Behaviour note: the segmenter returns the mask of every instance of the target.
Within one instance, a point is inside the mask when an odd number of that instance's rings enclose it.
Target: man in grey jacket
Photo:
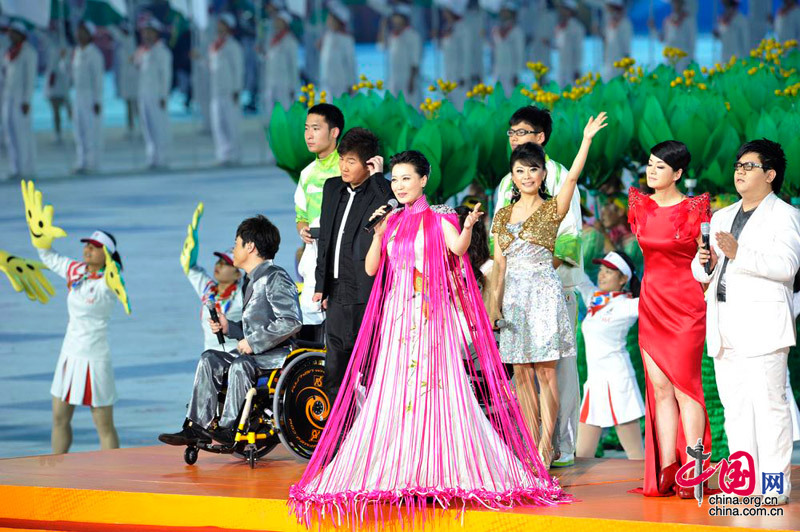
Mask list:
[[[208,320],[213,332],[222,331],[227,337],[238,340],[237,349],[230,353],[210,349],[203,353],[197,367],[193,391],[183,429],[179,433],[159,435],[159,440],[167,444],[181,446],[210,442],[212,438],[225,445],[233,445],[236,422],[247,392],[255,383],[259,369],[271,367],[276,356],[286,356],[291,349],[287,341],[301,329],[302,321],[296,286],[286,271],[272,262],[280,244],[279,230],[263,215],[244,220],[238,227],[233,255],[234,265],[246,271],[242,322],[229,321],[220,313],[218,323]],[[218,422],[214,423],[218,405],[218,394],[227,382],[227,392],[222,414]]]

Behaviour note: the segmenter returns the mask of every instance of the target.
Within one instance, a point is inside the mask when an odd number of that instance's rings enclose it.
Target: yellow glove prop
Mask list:
[[[187,228],[187,235],[183,245],[180,260],[184,273],[188,275],[189,269],[196,265],[199,250],[198,227],[199,223],[204,211],[204,206],[203,202],[199,202],[197,207],[194,212],[192,221]]]
[[[104,245],[105,261],[105,265],[104,276],[107,286],[113,291],[124,307],[126,314],[131,314],[131,310],[128,296],[125,287],[124,280],[120,274],[118,265],[113,259]]]
[[[43,263],[29,260],[11,255],[7,251],[0,250],[0,271],[4,272],[8,278],[14,290],[19,292],[24,290],[30,300],[37,300],[43,304],[48,302],[51,296],[55,295],[55,291],[50,283],[44,276],[41,270],[47,268]]]
[[[41,191],[36,189],[33,181],[28,181],[22,180],[21,185],[27,223],[29,228],[32,245],[39,249],[50,249],[55,238],[67,237],[67,233],[62,229],[53,225],[53,205],[48,205],[44,206]]]

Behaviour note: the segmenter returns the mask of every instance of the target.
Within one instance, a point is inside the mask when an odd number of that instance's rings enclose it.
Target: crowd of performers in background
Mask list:
[[[333,406],[326,428],[303,478],[291,489],[290,502],[299,517],[336,508],[358,513],[364,504],[378,501],[401,505],[435,496],[445,507],[455,500],[478,500],[491,506],[564,503],[570,500],[546,470],[573,465],[575,457],[593,457],[602,431],[614,426],[629,459],[644,459],[643,495],[693,497],[692,492],[675,484],[676,471],[688,460],[685,447],[701,439],[707,452],[713,448],[700,371],[704,347],[713,359],[729,448],[750,453],[757,472],[784,473],[784,492],[775,500],[786,504],[791,490],[789,471],[799,415],[788,382],[787,355],[795,340],[795,280],[800,264],[800,213],[779,197],[787,161],[780,145],[764,138],[742,144],[730,171],[740,198],[712,213],[710,195],[686,196],[679,187],[692,157],[683,143],[671,139],[651,147],[641,186],[608,198],[595,216],[583,208],[578,180],[594,137],[612,123],[603,112],[587,119],[582,144],[569,169],[547,157],[546,146],[553,132],[550,112],[533,106],[522,107],[509,118],[510,170],[498,188],[493,216],[484,216],[484,204],[467,197],[470,207],[429,206],[423,194],[431,166],[421,153],[409,150],[392,156],[386,177],[377,137],[363,127],[347,129],[340,109],[324,102],[309,109],[303,135],[315,160],[303,171],[295,193],[302,296],[286,270],[273,262],[282,238],[276,227],[261,215],[239,224],[233,251],[217,251],[213,277],[198,267],[198,228],[204,207],[200,203],[189,226],[179,262],[203,304],[206,352],[200,357],[185,422],[180,432],[158,436],[165,444],[234,443],[236,420],[248,389],[255,384],[261,358],[289,349],[288,341],[306,324],[324,324],[327,353],[323,387]],[[110,409],[116,399],[106,329],[115,296],[129,309],[115,237],[98,230],[85,240],[83,261],[68,260],[52,250],[52,239],[65,236],[33,183],[23,181],[23,194],[32,241],[46,267],[68,280],[69,324],[53,382],[53,451],[67,452],[71,437],[69,423],[75,405],[91,406],[103,449],[119,446]],[[39,295],[50,288],[38,264],[17,258],[19,273],[3,268],[18,288]],[[646,383],[644,402],[626,347],[627,332],[637,322]],[[581,401],[576,359],[576,329],[581,326],[585,342],[588,373]],[[710,250],[702,244],[701,224],[710,223]],[[214,336],[221,330],[230,349],[220,350]],[[207,318],[209,301],[219,315],[219,323]],[[370,220],[383,217],[370,233],[362,229]],[[582,245],[594,231],[597,248]],[[485,385],[470,385],[479,371]],[[582,265],[598,266],[590,278]],[[226,384],[225,405],[216,404]],[[639,423],[644,416],[644,445]],[[390,198],[400,205],[390,212]]]
[[[61,142],[64,116],[72,122],[76,151],[74,173],[96,172],[102,166],[104,72],[113,68],[116,96],[125,102],[127,117],[126,135],[132,138],[137,124],[144,140],[147,166],[157,170],[170,164],[171,129],[167,103],[173,90],[184,94],[187,111],[194,110],[201,118],[200,131],[213,134],[217,163],[227,166],[241,162],[242,113],[260,111],[266,125],[276,103],[286,108],[299,97],[300,86],[312,82],[330,101],[357,85],[356,27],[380,26],[377,36],[369,36],[385,53],[385,89],[417,106],[424,98],[426,89],[434,80],[422,76],[423,44],[431,37],[441,54],[441,77],[456,84],[448,98],[460,108],[470,87],[480,83],[501,82],[507,96],[518,83],[529,61],[540,63],[558,74],[556,80],[562,88],[584,75],[584,41],[589,34],[601,36],[603,55],[599,69],[607,80],[616,74],[614,62],[631,55],[634,32],[625,0],[586,1],[501,1],[495,14],[481,8],[478,1],[438,0],[439,28],[430,14],[407,0],[373,1],[365,14],[335,0],[326,0],[320,13],[315,2],[309,2],[310,13],[303,21],[288,13],[284,0],[264,0],[259,21],[254,10],[234,1],[213,5],[209,24],[202,29],[191,25],[161,0],[137,6],[136,16],[117,24],[100,27],[76,15],[53,21],[48,31],[32,30],[20,21],[0,20],[0,46],[5,52],[2,63],[2,130],[9,159],[8,177],[34,177],[36,141],[33,131],[31,107],[38,71],[42,72],[43,95],[51,104],[55,140]],[[773,13],[769,2],[752,2],[745,17],[737,0],[727,0],[712,33],[720,41],[720,55],[714,59],[724,63],[733,55],[743,57],[771,32],[782,42],[800,38],[800,7],[795,0],[787,0]],[[651,36],[688,53],[675,67],[680,72],[696,57],[698,0],[671,0],[671,11],[659,29],[650,21]],[[422,29],[431,26],[430,36]],[[552,65],[555,50],[558,64]]]

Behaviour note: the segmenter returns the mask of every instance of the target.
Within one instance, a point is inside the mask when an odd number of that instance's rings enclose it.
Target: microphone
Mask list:
[[[502,319],[498,319],[494,321],[494,328],[497,329],[501,329],[506,328],[508,324],[507,324],[506,320]]]
[[[373,230],[390,212],[398,206],[398,202],[396,199],[392,198],[383,206],[388,208],[387,212],[383,215],[375,218],[369,221],[363,228],[365,232],[369,232]]]
[[[213,321],[218,324],[220,323],[218,314],[217,313],[215,304],[212,300],[207,302],[207,307],[209,311],[210,316]],[[220,344],[220,345],[224,346],[225,341],[223,332],[221,331],[216,332],[216,336]]]
[[[710,251],[710,223],[706,222],[702,222],[700,227],[701,231],[702,243],[704,249]],[[710,256],[708,262],[705,263],[704,268],[706,274],[710,275],[712,270],[711,265],[711,259]]]

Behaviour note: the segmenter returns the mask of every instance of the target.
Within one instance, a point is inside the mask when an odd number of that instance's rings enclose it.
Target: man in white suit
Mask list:
[[[218,36],[209,49],[209,60],[211,99],[210,105],[211,119],[211,126],[215,147],[216,157],[218,165],[232,165],[240,163],[241,153],[241,110],[239,101],[244,82],[244,54],[241,46],[233,36],[236,25],[236,19],[232,13],[221,13],[218,22]]]
[[[77,155],[74,173],[87,173],[97,169],[103,144],[102,106],[105,67],[102,54],[93,41],[95,36],[96,28],[92,22],[82,21],[78,28],[78,46],[74,51],[71,65],[75,91],[73,126]]]
[[[756,493],[777,497],[778,504],[786,504],[791,490],[790,469],[793,442],[790,404],[785,389],[788,351],[796,343],[792,299],[793,280],[800,264],[800,212],[777,197],[784,179],[786,158],[779,144],[763,139],[745,143],[738,151],[734,175],[735,186],[742,200],[715,213],[710,222],[711,251],[700,248],[692,264],[694,278],[707,284],[707,347],[709,356],[714,357],[716,380],[725,415],[725,429],[731,452],[746,451],[753,457],[756,473]],[[765,483],[761,474],[783,474],[783,490]],[[705,263],[710,263],[710,275],[705,270]]]
[[[158,169],[166,166],[171,142],[171,135],[167,105],[172,83],[172,54],[161,38],[164,27],[156,18],[152,17],[143,24],[142,35],[143,44],[136,53],[136,63],[139,70],[138,84],[139,112],[143,135],[145,140],[146,156],[148,167],[152,169]]]
[[[36,81],[37,59],[35,50],[27,39],[28,31],[23,23],[16,21],[10,24],[8,32],[11,44],[2,57],[2,69],[4,73],[2,108],[2,128],[5,134],[10,170],[8,178],[30,177],[34,174],[35,138],[32,131],[31,102]]]

